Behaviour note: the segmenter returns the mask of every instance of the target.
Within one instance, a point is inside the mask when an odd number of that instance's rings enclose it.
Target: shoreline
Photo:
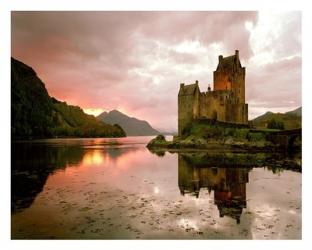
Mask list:
[[[287,151],[287,148],[277,144],[274,144],[268,141],[253,142],[241,141],[239,140],[235,141],[231,138],[223,141],[217,140],[213,140],[210,142],[201,138],[192,137],[191,139],[187,138],[183,140],[178,139],[171,141],[167,141],[164,137],[160,135],[153,139],[148,143],[146,147],[153,150],[158,150],[177,151],[175,152],[184,151],[207,151],[216,150],[227,151],[234,152],[232,151],[245,152],[282,152]],[[295,145],[291,150],[291,152],[301,152],[302,148],[301,145]]]

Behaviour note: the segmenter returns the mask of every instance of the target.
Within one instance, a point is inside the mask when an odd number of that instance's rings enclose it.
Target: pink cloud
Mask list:
[[[131,115],[148,121],[156,127],[175,129],[177,125],[177,95],[180,82],[190,83],[198,79],[206,89],[208,83],[212,83],[212,71],[216,68],[218,52],[226,55],[234,52],[238,48],[243,61],[247,63],[254,54],[250,42],[250,33],[245,26],[245,22],[251,22],[256,27],[258,20],[258,12],[12,12],[12,56],[33,67],[45,83],[50,95],[83,108],[92,108],[109,110],[119,108]],[[260,68],[247,68],[247,96],[253,103],[263,99],[270,105],[277,106],[281,98],[288,98],[291,94],[300,95],[301,87],[301,79],[298,75],[301,69],[301,57],[294,61],[282,62]],[[294,38],[289,44],[285,40],[274,49],[281,55],[286,55],[290,50],[292,54],[302,48],[296,34],[301,25],[295,19],[284,28],[290,29]],[[185,41],[190,42],[198,42],[200,49],[204,49],[206,54],[199,52],[182,52],[174,49]],[[278,89],[279,96],[272,96],[272,91],[263,90],[273,86]],[[294,102],[298,105],[301,100],[301,95]],[[222,46],[218,49],[213,49],[214,45]],[[287,70],[294,67],[296,70]],[[274,67],[276,74],[272,73]],[[280,37],[285,38],[283,33]]]

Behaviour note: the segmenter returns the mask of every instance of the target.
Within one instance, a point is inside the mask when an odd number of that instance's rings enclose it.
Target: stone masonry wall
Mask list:
[[[195,119],[199,117],[199,91],[195,91],[197,92],[193,95],[179,95],[178,98],[178,133],[181,134],[184,128],[188,125]]]
[[[245,68],[241,68],[236,70],[238,71],[234,72],[220,71],[214,71],[214,90],[232,90],[237,97],[239,98],[239,102],[241,103],[245,103]]]

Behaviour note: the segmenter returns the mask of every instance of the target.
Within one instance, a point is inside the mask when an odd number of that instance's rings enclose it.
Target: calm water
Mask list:
[[[301,157],[287,158],[282,155],[207,152],[179,153],[149,152],[145,145],[152,137],[130,137],[121,139],[60,139],[31,142],[20,142],[12,144],[12,238],[76,238],[89,239],[93,238],[108,239],[162,239],[166,238],[205,239],[301,239],[301,172],[286,170],[301,164]]]

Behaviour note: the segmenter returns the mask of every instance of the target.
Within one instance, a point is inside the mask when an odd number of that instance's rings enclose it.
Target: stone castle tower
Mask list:
[[[207,92],[200,92],[197,80],[194,84],[186,85],[181,82],[178,97],[178,132],[180,136],[184,129],[196,119],[212,119],[223,122],[242,124],[248,124],[248,104],[245,103],[245,67],[242,67],[239,58],[239,52],[237,49],[234,55],[226,57],[219,55],[219,62],[216,71],[213,72],[213,92],[209,86]]]

